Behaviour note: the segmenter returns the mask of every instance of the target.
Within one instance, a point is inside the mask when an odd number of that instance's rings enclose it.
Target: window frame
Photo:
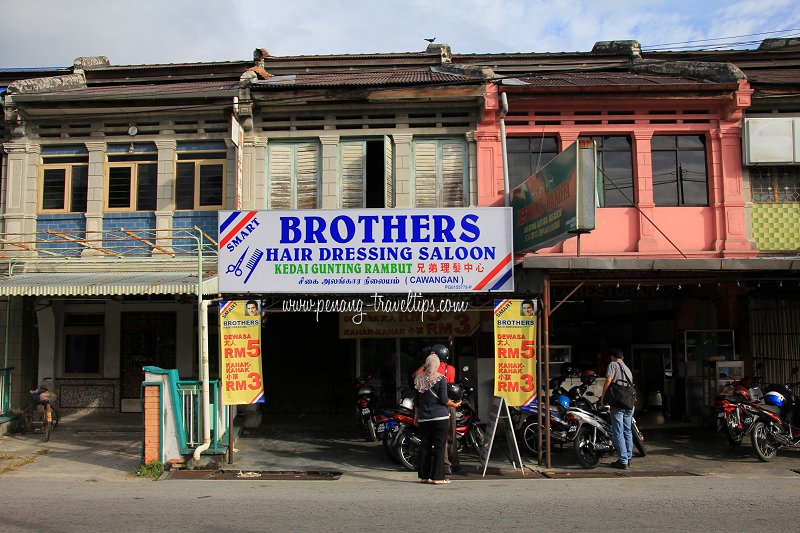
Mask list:
[[[187,212],[192,211],[216,211],[224,208],[226,200],[227,168],[227,158],[223,159],[215,158],[191,157],[195,154],[201,156],[204,152],[187,151],[178,153],[188,157],[184,159],[176,158],[173,167],[174,184],[173,189],[174,207],[175,211]],[[220,204],[200,206],[201,172],[202,167],[216,165],[221,166],[220,199]],[[181,164],[194,164],[193,195],[193,208],[178,207],[178,166]],[[215,153],[221,150],[214,150]]]
[[[156,181],[155,192],[157,200],[158,161],[151,161],[145,160],[142,161],[109,162],[106,164],[104,185],[104,203],[106,212],[149,212],[157,210],[157,206],[152,210],[142,210],[138,209],[139,187],[139,165],[150,165],[155,166],[155,173]],[[129,199],[127,207],[110,207],[110,191],[111,172],[111,168],[131,168],[129,183],[129,189],[128,193]]]
[[[100,325],[74,325],[63,327],[63,362],[62,367],[63,371],[62,375],[66,377],[102,377],[104,369],[104,326]],[[68,335],[98,336],[98,368],[97,372],[72,372],[68,371],[67,360],[68,356],[67,351],[68,346],[67,341]]]
[[[514,179],[511,175],[511,169],[509,163],[509,177],[510,181],[509,188],[512,190],[522,184],[534,173],[540,170],[555,157],[561,152],[560,147],[560,141],[558,136],[553,134],[545,135],[512,135],[507,137],[507,140],[527,139],[529,149],[526,151],[507,150],[509,156],[512,154],[527,154],[531,160],[529,160],[531,171],[526,176],[522,177],[520,182],[514,185]],[[537,168],[534,168],[532,159],[534,156],[534,152],[530,148],[531,141],[537,141],[541,144],[546,140],[555,142],[555,152],[545,151],[535,152],[538,160],[542,154],[554,154],[549,160]]]
[[[683,132],[679,133],[666,133],[654,134],[651,140],[651,159],[653,200],[655,207],[710,207],[711,199],[709,167],[709,142],[705,132],[695,133]],[[680,178],[680,160],[679,155],[683,152],[702,152],[703,156],[705,179],[705,202],[700,204],[694,203],[687,203],[682,197],[680,183],[687,180]],[[675,171],[675,177],[674,182],[676,190],[677,202],[673,204],[658,203],[656,184],[655,153],[674,153]],[[700,138],[703,146],[702,150],[691,147],[680,147],[680,137]],[[674,147],[666,148],[653,148],[654,141],[658,137],[675,137]]]
[[[796,204],[800,202],[800,170],[796,166],[772,165],[760,165],[749,167],[750,189],[751,201],[755,204]],[[765,192],[764,187],[756,186],[758,182],[766,182],[770,183]],[[782,198],[782,195],[798,195],[797,199]],[[768,196],[772,197],[768,200],[764,200]]]
[[[628,208],[637,206],[636,171],[633,140],[631,133],[615,133],[613,134],[582,134],[578,139],[591,140],[602,139],[603,143],[601,147],[598,142],[596,146],[597,156],[598,182],[596,185],[603,194],[603,203],[605,203],[606,194],[605,179],[605,153],[627,153],[630,157],[630,165],[631,203],[618,205],[600,205],[600,194],[596,195],[596,203],[598,208]],[[627,140],[629,146],[628,150],[616,148],[605,148],[605,141],[610,138],[623,138]],[[602,161],[603,172],[601,172],[601,159]],[[610,190],[616,191],[616,187]]]
[[[86,171],[87,186],[86,193],[86,197],[88,201],[88,173],[89,163],[83,161],[55,163],[48,163],[45,159],[41,165],[38,183],[39,187],[38,202],[39,213],[44,214],[86,214],[86,208],[79,210],[73,210],[73,204],[75,199],[72,185],[74,168],[85,167]],[[48,170],[64,170],[63,208],[45,208],[44,204],[45,180],[45,172]]]

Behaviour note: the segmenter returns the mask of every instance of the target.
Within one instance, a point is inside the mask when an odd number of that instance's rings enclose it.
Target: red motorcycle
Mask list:
[[[755,419],[755,402],[759,402],[763,397],[760,388],[755,384],[755,380],[749,376],[733,383],[724,389],[722,394],[716,397],[714,407],[716,412],[717,430],[724,433],[729,443],[734,446],[740,445],[744,437],[748,434]]]
[[[376,442],[378,437],[376,429],[375,418],[377,402],[377,396],[375,387],[369,384],[372,377],[371,375],[364,375],[357,378],[355,387],[356,393],[356,413],[369,441]]]

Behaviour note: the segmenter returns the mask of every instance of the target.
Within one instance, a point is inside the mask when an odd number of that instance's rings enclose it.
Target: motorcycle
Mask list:
[[[378,438],[375,422],[375,414],[377,401],[377,397],[375,387],[369,384],[372,377],[371,375],[364,375],[357,378],[355,387],[356,393],[356,399],[355,404],[356,410],[356,414],[364,430],[369,441],[376,442]]]
[[[736,446],[740,444],[754,420],[753,408],[747,402],[757,403],[763,398],[763,394],[752,378],[748,377],[733,383],[722,390],[720,395],[716,397],[714,407],[716,414],[717,431],[723,432],[731,445]]]
[[[572,441],[577,460],[583,468],[590,469],[595,468],[603,456],[615,454],[616,450],[612,436],[610,410],[607,406],[599,406],[595,403],[592,410],[587,410],[576,407],[570,407],[565,415],[568,422],[567,438]],[[633,443],[640,456],[646,456],[646,449],[643,436],[633,418],[632,423]],[[592,394],[587,392],[587,396]]]
[[[485,442],[485,435],[483,429],[480,427],[477,413],[468,401],[469,396],[474,392],[473,388],[467,385],[470,379],[464,373],[462,379],[460,383],[456,384],[462,391],[461,399],[462,403],[456,409],[456,436],[459,452],[469,446],[476,454],[480,456],[481,450]],[[466,365],[461,371],[465,373],[470,369]]]
[[[550,386],[552,391],[549,417],[551,441],[561,445],[571,441],[567,433],[569,425],[565,418],[569,406],[576,406],[586,410],[592,410],[594,404],[585,397],[589,387],[597,380],[594,371],[587,371],[581,374],[581,384],[570,388],[568,392],[563,386],[564,380],[576,374],[569,369],[571,373],[550,379]],[[512,421],[521,449],[534,457],[538,455],[539,441],[538,397],[529,404],[512,409]]]
[[[463,396],[461,405],[456,409],[456,437],[459,451],[469,446],[478,456],[485,442],[485,435],[483,430],[479,425],[477,413],[467,400],[468,396],[473,392],[473,388],[468,386],[469,379],[465,374],[457,385],[461,388]],[[398,429],[393,441],[389,443],[390,449],[394,450],[395,456],[400,463],[408,470],[413,471],[417,470],[421,441],[418,428],[413,422],[413,414],[412,412],[411,424],[404,423]],[[466,366],[461,370],[464,374],[468,371],[470,367]]]
[[[391,414],[391,418],[387,420],[382,439],[384,450],[389,458],[394,462],[400,461],[395,450],[397,449],[397,441],[404,432],[407,426],[414,426],[414,405],[412,397],[404,396],[397,405]]]
[[[783,447],[800,445],[800,401],[793,390],[800,387],[800,381],[779,385],[771,385],[765,388],[764,404],[757,404],[750,402],[746,402],[747,408],[751,409],[754,419],[751,425],[745,430],[750,434],[754,453],[761,461],[768,462],[776,455],[778,450]],[[792,371],[792,375],[796,378],[799,368],[795,367]]]

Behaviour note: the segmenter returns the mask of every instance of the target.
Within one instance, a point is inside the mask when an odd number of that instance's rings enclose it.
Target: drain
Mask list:
[[[691,476],[700,476],[700,474],[684,471],[633,471],[629,470],[624,472],[581,471],[557,472],[552,471],[540,472],[545,477],[551,479],[588,479],[595,478],[602,479],[644,477],[668,477]]]
[[[343,473],[339,471],[274,471],[210,470],[175,470],[167,473],[163,479],[167,480],[174,479],[231,480],[338,480]]]

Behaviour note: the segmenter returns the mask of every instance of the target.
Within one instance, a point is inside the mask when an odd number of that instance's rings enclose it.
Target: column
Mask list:
[[[653,252],[658,250],[659,246],[653,226],[642,213],[653,220],[655,210],[653,186],[652,165],[652,142],[653,130],[642,131],[638,130],[633,132],[634,170],[634,200],[641,211],[639,215],[639,234],[637,246],[637,250],[641,252]]]
[[[495,129],[491,129],[484,131],[477,131],[473,132],[477,179],[474,192],[478,206],[503,206],[505,189],[502,149],[502,144],[499,131]]]
[[[246,137],[244,146],[243,185],[244,202],[242,206],[246,209],[263,210],[267,209],[266,176],[267,154],[268,138],[253,136],[251,137]]]
[[[708,174],[714,185],[712,192],[711,204],[714,208],[716,225],[715,250],[722,252],[722,256],[756,256],[757,252],[753,243],[748,239],[745,221],[745,201],[743,187],[741,144],[741,129],[738,121],[720,122],[720,128],[711,132],[714,158]]]
[[[411,178],[411,145],[413,134],[394,134],[392,137],[394,143],[395,161],[395,207],[400,208],[405,208],[412,207],[411,192],[412,185]]]
[[[466,197],[467,199],[467,206],[474,207],[478,205],[478,186],[477,163],[477,153],[476,140],[474,132],[467,132],[465,135],[467,141],[468,159],[467,167],[468,173]]]
[[[321,190],[322,194],[321,203],[321,208],[326,209],[335,209],[339,207],[338,183],[338,174],[339,146],[340,136],[336,135],[321,135],[319,138],[322,145],[322,171]]]
[[[157,201],[155,214],[157,235],[156,242],[159,247],[168,251],[172,249],[173,216],[175,207],[175,167],[177,142],[173,140],[155,140],[157,151]],[[153,249],[153,254],[162,253],[157,249]]]
[[[87,206],[85,216],[86,227],[85,236],[87,242],[94,246],[103,247],[103,214],[105,189],[104,184],[107,143],[100,141],[85,142],[89,155],[87,190]],[[84,248],[81,253],[82,256],[93,256],[104,255],[100,251],[88,248]]]
[[[4,223],[3,231],[7,234],[17,234],[14,238],[18,240],[29,241],[35,239],[36,225],[39,197],[39,190],[38,181],[41,147],[37,144],[19,142],[3,143],[3,149],[7,156],[6,174],[4,182],[5,211],[2,216]]]

